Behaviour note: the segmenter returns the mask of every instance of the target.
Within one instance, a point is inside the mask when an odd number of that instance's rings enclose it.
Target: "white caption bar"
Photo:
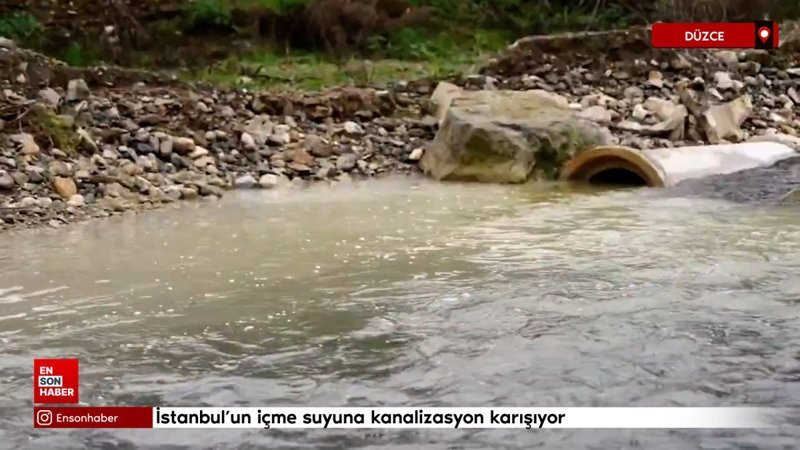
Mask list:
[[[379,408],[319,407],[298,408],[291,407],[153,407],[153,428],[256,428],[279,429],[314,429],[323,428],[356,429],[489,428],[516,428],[527,429],[550,428],[772,428],[778,426],[776,418],[778,410],[765,408],[559,408],[482,407],[436,408],[393,407]]]

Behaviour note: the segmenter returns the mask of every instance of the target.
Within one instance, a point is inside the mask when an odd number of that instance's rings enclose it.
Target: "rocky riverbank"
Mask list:
[[[231,188],[271,188],[302,185],[311,181],[342,182],[386,174],[415,172],[424,142],[433,138],[434,124],[414,119],[420,95],[358,88],[339,88],[311,95],[258,94],[242,90],[227,91],[156,81],[117,80],[121,77],[106,76],[109,82],[74,72],[64,85],[50,82],[62,76],[60,70],[20,55],[17,50],[6,47],[3,51],[16,54],[13,66],[1,69],[7,82],[3,87],[2,126],[0,150],[0,229],[46,224],[55,227],[72,221],[152,208],[180,200],[215,199]],[[42,88],[28,82],[31,78],[46,79]],[[407,118],[392,117],[402,111]]]
[[[184,84],[167,77],[113,68],[75,69],[15,46],[11,41],[1,40],[0,51],[0,230],[42,225],[57,226],[79,220],[153,208],[177,201],[219,198],[228,188],[267,189],[318,182],[336,183],[394,173],[416,173],[428,143],[434,138],[440,120],[431,97],[437,85],[433,80],[399,82],[386,88],[336,88],[317,93],[295,94],[225,90]],[[560,38],[547,38],[551,46],[543,50],[541,41],[521,41],[479,74],[450,81],[459,89],[539,90],[549,92],[575,110],[576,114],[609,130],[617,143],[642,148],[749,140],[761,135],[799,147],[800,115],[799,71],[788,63],[798,54],[736,51],[650,54],[642,49],[639,58],[621,50],[636,48],[636,33],[608,34],[602,36],[608,45],[621,47],[600,57],[569,50],[571,44],[551,45]],[[587,35],[582,40],[598,41],[599,36]],[[565,51],[571,57],[558,59]]]

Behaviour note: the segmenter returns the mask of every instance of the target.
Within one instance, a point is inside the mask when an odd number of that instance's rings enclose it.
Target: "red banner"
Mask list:
[[[34,407],[34,428],[153,428],[153,407],[45,407]]]
[[[34,403],[79,403],[79,359],[34,359]]]
[[[729,23],[656,23],[652,25],[652,46],[658,48],[777,48],[779,35],[778,25],[769,21],[761,21],[757,22]]]

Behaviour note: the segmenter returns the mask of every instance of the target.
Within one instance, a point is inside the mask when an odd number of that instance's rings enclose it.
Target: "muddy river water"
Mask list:
[[[81,401],[92,405],[249,406],[800,406],[800,209],[680,196],[653,195],[652,190],[573,190],[549,185],[499,186],[446,184],[403,178],[303,190],[233,193],[221,201],[46,230],[0,234],[0,449],[390,448],[409,449],[470,448],[658,449],[797,448],[800,429],[720,431],[706,430],[296,430],[33,430],[31,412],[32,358],[76,356],[81,360]]]

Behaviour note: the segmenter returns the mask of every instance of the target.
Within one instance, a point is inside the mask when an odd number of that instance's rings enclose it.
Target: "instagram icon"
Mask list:
[[[36,413],[36,424],[40,426],[48,426],[52,425],[53,421],[53,415],[52,411],[48,410],[38,410]]]

